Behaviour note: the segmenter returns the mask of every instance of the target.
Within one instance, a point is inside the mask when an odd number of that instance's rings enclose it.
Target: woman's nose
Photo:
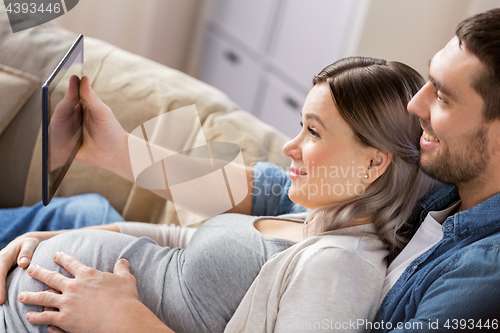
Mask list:
[[[300,136],[300,132],[299,135],[285,144],[283,147],[283,151],[285,155],[291,158],[296,160],[301,158],[300,143],[299,145]]]

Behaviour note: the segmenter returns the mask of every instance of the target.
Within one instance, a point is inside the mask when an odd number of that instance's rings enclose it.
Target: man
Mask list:
[[[373,332],[402,331],[414,331],[499,330],[500,316],[500,7],[464,20],[458,25],[455,37],[430,61],[429,80],[408,105],[408,110],[420,118],[424,133],[421,139],[421,152],[420,165],[428,175],[452,186],[442,186],[421,204],[421,218],[423,222],[407,246],[389,267],[384,292],[392,286],[383,301],[373,324]]]

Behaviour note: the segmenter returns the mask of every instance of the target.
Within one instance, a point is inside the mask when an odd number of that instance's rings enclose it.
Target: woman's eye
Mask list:
[[[319,136],[319,135],[316,131],[309,127],[308,126],[308,130],[311,134],[311,135],[320,137]]]
[[[301,129],[303,126],[303,122],[300,122]]]

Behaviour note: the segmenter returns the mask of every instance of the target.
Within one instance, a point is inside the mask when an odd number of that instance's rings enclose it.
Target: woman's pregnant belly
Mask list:
[[[86,265],[105,272],[112,272],[117,259],[126,258],[130,263],[130,271],[136,278],[140,300],[162,320],[168,320],[160,311],[164,310],[162,306],[164,282],[167,268],[171,262],[177,258],[180,250],[160,247],[148,238],[138,238],[114,232],[91,230],[78,230],[61,234],[41,243],[36,250],[33,256],[32,263],[53,271],[57,271],[66,276],[72,278],[68,272],[53,261],[53,256],[58,250],[72,255]],[[17,300],[18,294],[23,291],[43,291],[50,288],[46,285],[28,276],[25,270],[18,267],[9,274],[7,281],[8,300],[2,307],[1,313],[6,323],[6,327],[2,328],[0,323],[0,332],[45,332],[47,327],[33,325],[25,320],[25,314],[30,311],[42,311],[42,307],[21,304]]]

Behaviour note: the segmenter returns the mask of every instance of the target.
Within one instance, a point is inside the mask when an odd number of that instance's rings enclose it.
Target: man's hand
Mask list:
[[[139,300],[135,277],[129,272],[128,262],[124,259],[119,260],[115,265],[113,274],[102,272],[86,266],[75,258],[63,253],[59,252],[54,255],[54,261],[65,268],[75,278],[68,278],[57,272],[50,271],[38,266],[33,265],[28,268],[28,275],[44,283],[58,292],[51,291],[39,292],[24,292],[19,295],[19,302],[26,304],[45,306],[44,312],[30,312],[26,314],[26,319],[33,324],[52,325],[51,330],[61,333],[60,329],[70,332],[136,332],[140,331],[157,332],[172,332],[148,309]]]

